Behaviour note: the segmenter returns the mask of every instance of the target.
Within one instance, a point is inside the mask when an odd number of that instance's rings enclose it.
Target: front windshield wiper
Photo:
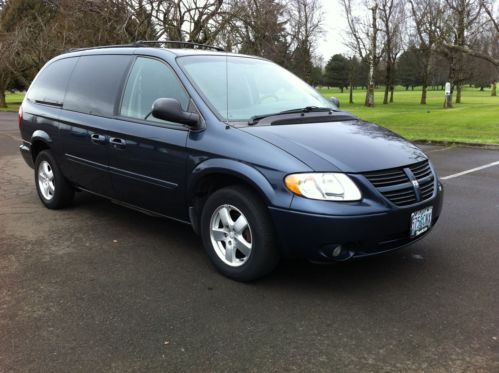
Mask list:
[[[254,125],[259,122],[258,121],[267,117],[274,116],[289,114],[299,113],[320,112],[329,112],[338,111],[332,108],[312,106],[306,106],[308,107],[287,110],[274,113],[252,116],[248,122],[248,125]]]

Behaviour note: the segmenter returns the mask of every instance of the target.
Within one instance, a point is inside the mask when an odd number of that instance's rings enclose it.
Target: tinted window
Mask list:
[[[160,61],[148,58],[138,58],[135,63],[128,79],[123,98],[121,110],[121,115],[134,118],[143,119],[150,113],[153,102],[159,98],[174,98],[178,100],[184,110],[187,110],[189,99],[187,94],[173,71],[166,65]],[[162,121],[149,115],[147,119],[151,121]]]
[[[31,100],[44,103],[62,105],[68,80],[78,59],[76,58],[67,58],[54,61],[43,69],[30,87],[27,97]]]
[[[72,75],[69,83],[64,105],[65,109],[86,113],[109,116],[113,114],[114,106],[123,77],[131,58],[130,56],[120,55],[93,55],[80,57]]]

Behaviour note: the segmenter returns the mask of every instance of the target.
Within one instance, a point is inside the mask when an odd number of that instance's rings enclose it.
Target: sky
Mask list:
[[[317,53],[323,56],[325,65],[331,56],[338,53],[349,54],[348,48],[344,45],[343,36],[346,34],[348,26],[342,9],[338,1],[339,0],[320,0],[322,4],[322,8],[324,13],[324,34],[320,39],[318,45]]]

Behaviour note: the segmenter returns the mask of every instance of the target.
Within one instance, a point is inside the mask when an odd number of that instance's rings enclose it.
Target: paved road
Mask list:
[[[0,115],[0,371],[293,371],[373,371],[498,372],[499,365],[499,165],[445,181],[446,193],[444,212],[437,227],[429,236],[412,247],[382,257],[332,266],[319,266],[301,262],[284,262],[270,278],[251,284],[241,284],[225,279],[215,272],[202,251],[200,241],[187,226],[142,215],[80,192],[73,207],[62,211],[44,209],[36,196],[31,171],[19,157],[15,116]],[[466,148],[425,147],[442,176],[499,160],[499,152]]]

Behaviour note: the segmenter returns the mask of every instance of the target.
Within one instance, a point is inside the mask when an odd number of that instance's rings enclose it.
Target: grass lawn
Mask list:
[[[341,93],[338,89],[322,88],[318,90],[326,97],[335,96],[339,98],[342,109],[349,111],[363,119],[376,123],[388,128],[410,140],[421,140],[459,142],[487,144],[499,144],[499,97],[490,97],[490,90],[480,91],[474,88],[465,88],[463,92],[462,103],[446,110],[442,108],[444,97],[443,91],[428,91],[428,105],[419,105],[421,90],[406,91],[398,86],[394,96],[394,104],[382,105],[383,93],[382,89],[377,90],[375,94],[376,107],[372,108],[364,108],[365,91],[359,90],[354,90],[354,104],[348,104],[348,92]],[[7,93],[8,109],[0,108],[0,111],[16,111],[24,96],[19,93],[13,94]]]
[[[24,97],[24,93],[15,93],[13,94],[7,91],[6,96],[7,108],[4,108],[0,107],[0,112],[6,112],[4,111],[13,112],[17,112],[22,101]]]
[[[382,89],[375,91],[375,108],[367,108],[363,106],[365,98],[365,91],[359,90],[354,91],[354,104],[348,104],[348,93],[346,89],[343,94],[337,89],[322,88],[318,90],[326,97],[335,96],[339,98],[342,109],[351,112],[363,119],[379,124],[392,130],[411,140],[424,140],[492,144],[499,144],[499,97],[490,97],[490,90],[480,91],[474,88],[464,88],[461,104],[455,105],[453,109],[443,110],[444,95],[443,91],[428,91],[428,105],[419,105],[421,90],[407,91],[397,86],[394,96],[394,104],[382,105],[383,95]]]

